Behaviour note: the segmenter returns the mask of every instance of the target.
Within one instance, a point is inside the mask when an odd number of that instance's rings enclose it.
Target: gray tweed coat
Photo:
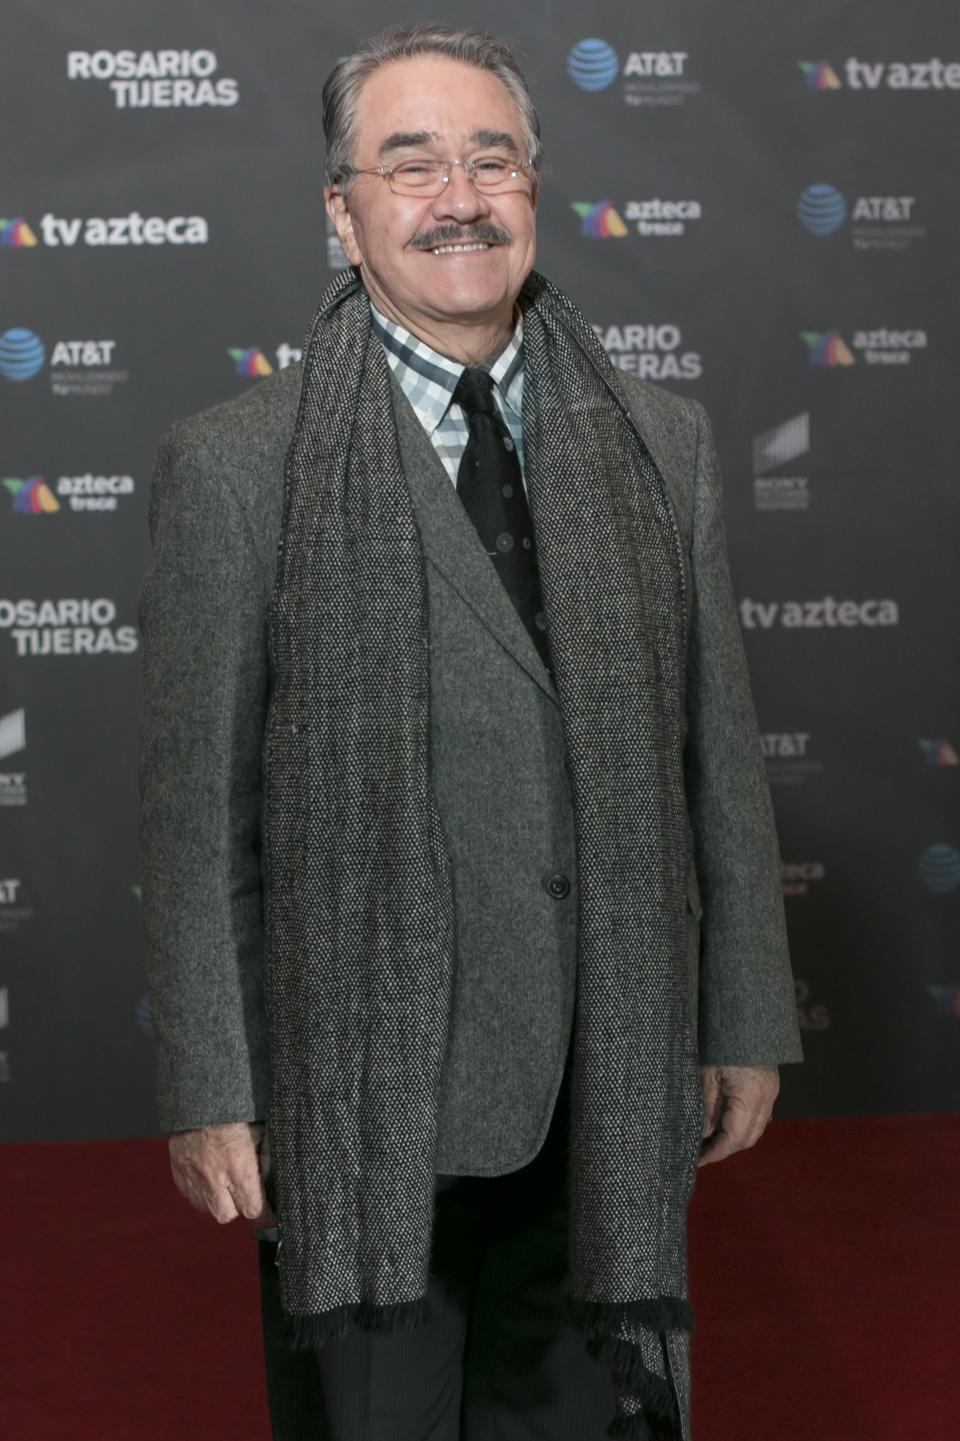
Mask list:
[[[143,670],[140,842],[147,973],[156,1047],[158,1117],[163,1131],[266,1117],[269,1068],[263,1000],[260,844],[263,734],[269,696],[266,614],[273,585],[282,506],[284,458],[296,414],[301,366],[297,363],[231,400],[171,425],[160,440],[149,505],[152,552],[140,600]],[[457,921],[457,962],[450,1040],[441,1094],[438,1171],[492,1176],[521,1167],[536,1154],[548,1127],[572,1025],[576,952],[576,866],[572,806],[557,694],[424,431],[391,376],[401,454],[427,561],[431,658],[431,758],[437,800],[453,868]],[[681,532],[687,569],[689,648],[686,784],[695,858],[688,884],[689,984],[702,1064],[772,1064],[802,1060],[781,897],[779,854],[726,555],[719,476],[709,421],[700,405],[627,377],[635,420],[666,481]]]

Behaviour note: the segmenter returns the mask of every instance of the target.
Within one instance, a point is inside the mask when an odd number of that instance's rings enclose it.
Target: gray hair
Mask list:
[[[527,83],[509,46],[491,33],[473,30],[456,30],[440,24],[425,24],[387,28],[367,40],[357,51],[341,60],[329,74],[322,91],[324,133],[327,147],[326,170],[328,184],[338,183],[345,192],[353,173],[351,158],[355,141],[357,103],[364,81],[378,68],[393,61],[433,54],[489,71],[503,83],[520,114],[526,155],[536,176],[541,173],[542,153],[539,121]]]

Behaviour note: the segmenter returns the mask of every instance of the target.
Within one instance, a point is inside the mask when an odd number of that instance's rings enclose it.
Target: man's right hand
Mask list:
[[[221,1224],[242,1216],[260,1227],[272,1227],[278,1224],[265,1195],[258,1153],[265,1129],[264,1122],[237,1122],[175,1132],[169,1137],[169,1154],[174,1181],[178,1189],[196,1209],[209,1213]]]

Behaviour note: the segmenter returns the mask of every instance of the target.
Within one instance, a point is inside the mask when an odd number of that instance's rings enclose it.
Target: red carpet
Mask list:
[[[960,1435],[960,1115],[775,1119],[757,1148],[700,1171],[691,1212],[691,1296],[698,1315],[693,1347],[695,1441],[952,1441]],[[221,1227],[193,1210],[172,1188],[163,1140],[3,1146],[0,1150],[3,1234],[7,1241],[0,1306],[0,1438],[13,1441],[270,1441],[260,1350],[255,1244],[244,1221]]]

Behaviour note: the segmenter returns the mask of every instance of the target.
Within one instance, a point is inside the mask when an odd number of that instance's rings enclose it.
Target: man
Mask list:
[[[424,25],[380,35],[335,68],[324,89],[328,211],[351,267],[322,297],[300,364],[170,429],[162,439],[149,509],[154,552],[143,590],[142,881],[160,1113],[179,1190],[222,1223],[243,1215],[261,1228],[263,1318],[274,1437],[360,1441],[558,1437],[626,1436],[690,1438],[685,1216],[697,1166],[756,1143],[771,1116],[781,1063],[802,1059],[780,897],[778,850],[727,566],[716,455],[703,409],[613,370],[581,313],[533,268],[541,149],[536,113],[510,50],[493,36]]]

